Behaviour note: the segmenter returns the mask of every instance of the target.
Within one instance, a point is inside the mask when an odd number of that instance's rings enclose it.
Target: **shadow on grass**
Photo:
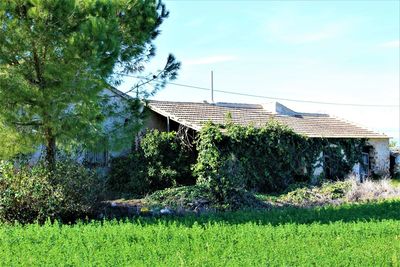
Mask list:
[[[249,223],[254,223],[262,225],[277,225],[290,223],[299,224],[310,224],[314,223],[327,224],[338,221],[347,222],[374,221],[389,220],[387,219],[400,220],[400,200],[389,200],[391,201],[374,202],[358,204],[346,204],[338,206],[321,207],[313,208],[297,208],[293,207],[275,208],[268,210],[249,210],[229,212],[221,212],[198,215],[191,214],[183,216],[172,216],[160,218],[143,218],[133,219],[133,221],[139,220],[143,224],[149,224],[158,223],[162,221],[166,223],[173,223],[190,227],[195,223],[199,224],[218,223],[230,224],[231,225]]]

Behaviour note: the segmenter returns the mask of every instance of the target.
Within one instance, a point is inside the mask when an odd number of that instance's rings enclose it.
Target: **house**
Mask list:
[[[296,133],[312,138],[322,138],[326,139],[345,138],[358,138],[367,139],[367,146],[363,148],[363,157],[364,166],[369,166],[366,168],[362,168],[360,163],[353,167],[353,173],[359,177],[365,177],[373,174],[383,176],[389,175],[390,158],[389,143],[389,137],[383,134],[372,131],[349,121],[325,114],[297,112],[277,102],[262,104],[213,103],[207,103],[160,101],[150,100],[148,106],[151,112],[148,120],[147,127],[162,130],[160,131],[178,130],[182,128],[186,128],[196,132],[200,130],[203,124],[209,121],[219,124],[224,124],[228,112],[232,117],[232,122],[245,126],[250,124],[256,127],[264,125],[272,118],[283,124],[288,126],[293,129]],[[323,165],[315,169],[314,175],[319,175],[323,170]]]
[[[297,112],[277,102],[273,102],[265,104],[212,103],[202,102],[183,102],[150,100],[147,104],[148,117],[144,124],[146,129],[157,129],[161,131],[188,131],[193,137],[201,128],[204,123],[211,121],[217,124],[223,124],[228,113],[232,118],[232,122],[245,126],[250,124],[256,127],[264,125],[272,118],[293,129],[297,133],[312,138],[334,139],[339,138],[361,138],[369,140],[363,150],[362,158],[365,168],[360,164],[356,164],[353,168],[353,173],[359,177],[369,176],[374,174],[384,176],[390,175],[390,163],[389,136],[372,131],[349,121],[325,114]],[[126,143],[125,148],[119,151],[104,151],[92,153],[90,152],[80,156],[80,161],[84,160],[96,166],[105,167],[109,166],[109,159],[130,151],[132,147],[132,141]],[[106,89],[103,93],[111,97],[112,104],[119,110],[123,110],[128,106],[127,101],[132,97],[114,88]],[[109,128],[110,136],[114,135],[112,128],[113,122],[122,122],[128,118],[120,115],[119,117],[107,118],[104,124],[105,130]],[[323,172],[322,159],[314,172],[315,177]],[[39,149],[36,153],[36,159],[43,153],[43,149]]]

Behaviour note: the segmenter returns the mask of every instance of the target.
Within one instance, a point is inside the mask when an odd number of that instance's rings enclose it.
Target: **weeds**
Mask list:
[[[351,188],[346,195],[346,199],[350,201],[362,201],[383,199],[394,198],[400,198],[400,188],[393,185],[390,179],[384,179],[373,181],[375,180],[367,180],[362,183],[357,182],[356,179],[350,179],[352,184]]]
[[[396,186],[391,179],[372,180],[368,179],[362,183],[358,182],[355,177],[349,177],[344,181],[330,182],[326,182],[319,186],[310,186],[306,184],[298,184],[293,185],[284,193],[277,196],[259,196],[257,197],[273,205],[280,205],[299,206],[303,207],[308,206],[319,206],[333,204],[340,204],[348,202],[359,202],[375,200],[381,200],[391,198],[400,198],[400,187]]]

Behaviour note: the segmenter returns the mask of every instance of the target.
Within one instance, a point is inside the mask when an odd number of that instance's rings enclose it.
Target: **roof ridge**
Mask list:
[[[148,105],[152,110],[164,116],[170,117],[172,119],[195,130],[201,129],[202,125],[205,121],[212,121],[216,123],[223,123],[227,112],[232,112],[233,121],[241,125],[245,125],[252,123],[259,125],[263,124],[273,116],[282,123],[287,125],[295,131],[308,137],[325,138],[364,138],[371,139],[375,138],[379,139],[384,138],[390,138],[383,133],[376,131],[352,121],[345,119],[335,115],[322,113],[305,113],[297,112],[300,116],[295,116],[276,114],[275,115],[262,108],[255,108],[257,104],[242,107],[236,106],[221,105],[209,103],[154,100],[149,100]]]
[[[162,100],[157,100],[149,99],[147,100],[150,104],[150,102],[167,103],[178,103],[183,104],[181,103],[190,104],[208,104],[212,105],[212,103],[205,102],[201,102],[185,101],[178,101]]]

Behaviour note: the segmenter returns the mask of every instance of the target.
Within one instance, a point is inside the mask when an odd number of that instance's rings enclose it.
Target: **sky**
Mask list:
[[[400,0],[362,1],[321,1],[188,1],[169,0],[165,2],[170,15],[161,26],[162,33],[154,42],[157,48],[157,56],[149,63],[148,72],[163,68],[169,53],[173,53],[182,64],[176,83],[210,88],[210,72],[214,72],[214,89],[278,98],[286,98],[310,101],[383,105],[400,105]],[[383,132],[397,140],[399,139],[399,107],[363,107],[316,104],[288,101],[278,101],[296,111],[326,113],[343,118],[379,132]],[[203,102],[211,100],[211,92],[169,84],[152,98],[159,100]],[[214,92],[214,102],[255,103],[265,103],[273,100],[263,98],[247,97]],[[137,80],[127,77],[119,89],[126,92]]]

